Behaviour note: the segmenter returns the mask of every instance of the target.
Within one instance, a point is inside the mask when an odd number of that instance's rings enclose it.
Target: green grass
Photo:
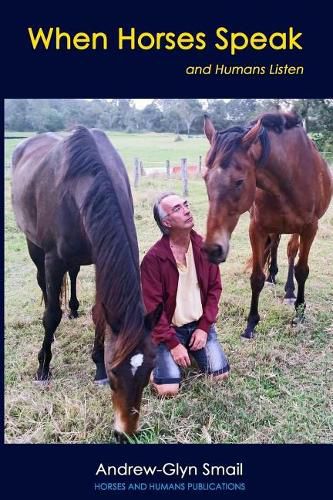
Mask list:
[[[187,158],[190,163],[198,164],[199,155],[203,156],[207,149],[207,140],[203,137],[193,137],[181,136],[183,140],[175,142],[175,135],[168,133],[159,134],[155,133],[145,133],[127,134],[111,131],[108,134],[115,148],[119,151],[126,166],[132,174],[133,167],[133,159],[137,157],[142,160],[145,168],[156,166],[156,167],[165,165],[166,160],[170,160],[171,164],[180,164],[180,158]],[[5,157],[5,165],[9,165],[12,153],[15,147],[21,140],[19,139],[6,140]],[[17,133],[13,132],[7,132],[5,136],[30,136],[35,134],[30,132],[26,133],[21,132]],[[153,162],[162,162],[160,164]]]
[[[254,342],[240,339],[250,301],[249,275],[244,272],[244,265],[250,252],[247,232],[249,215],[243,214],[233,236],[228,261],[220,267],[223,285],[218,322],[219,337],[229,358],[232,372],[228,381],[215,383],[192,368],[186,372],[179,394],[173,399],[158,399],[149,387],[145,389],[141,415],[141,433],[132,441],[140,443],[315,443],[332,442],[332,409],[333,257],[333,205],[322,219],[309,259],[310,273],[306,287],[307,310],[305,323],[292,328],[293,310],[282,303],[284,282],[287,274],[286,245],[288,237],[283,235],[280,246],[278,283],[275,288],[264,288],[260,300],[261,321]],[[5,285],[5,389],[6,443],[107,443],[112,441],[112,413],[110,389],[94,387],[94,365],[90,358],[94,334],[91,315],[94,293],[94,273],[92,267],[82,268],[78,280],[78,294],[80,302],[80,317],[70,321],[65,314],[56,334],[52,359],[53,381],[43,389],[32,382],[37,366],[37,356],[43,337],[41,319],[42,315],[41,294],[35,279],[35,269],[28,255],[24,238],[16,227],[10,203],[10,179],[6,178]],[[193,158],[206,152],[205,140],[194,138],[178,143],[169,134],[112,134],[114,143],[130,167],[134,155],[156,161],[184,157]],[[138,188],[134,189],[135,217],[141,257],[158,238],[159,234],[151,215],[152,204],[157,192],[169,189],[181,192],[180,180],[144,177]],[[204,184],[200,178],[190,179],[190,197],[198,231],[204,232],[207,202]],[[5,154],[8,159],[14,140],[10,140]]]

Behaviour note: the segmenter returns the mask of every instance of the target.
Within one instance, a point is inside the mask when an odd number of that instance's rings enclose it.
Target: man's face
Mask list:
[[[190,210],[189,205],[187,200],[182,198],[177,195],[170,195],[163,199],[161,203],[161,207],[166,215],[162,218],[162,222],[169,230],[178,229],[190,230],[194,227],[193,217]]]

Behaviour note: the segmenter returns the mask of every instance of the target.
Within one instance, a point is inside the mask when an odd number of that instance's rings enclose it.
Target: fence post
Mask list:
[[[166,160],[166,172],[167,178],[170,178],[170,160]]]
[[[186,158],[182,158],[181,161],[181,174],[183,186],[183,196],[188,196],[189,192],[188,191],[188,175],[187,164],[187,160]]]
[[[138,187],[140,178],[140,169],[139,160],[136,156],[134,159],[134,187]]]
[[[141,159],[139,163],[140,167],[140,177],[144,176],[145,174],[143,162]]]
[[[203,156],[199,155],[199,161],[198,168],[198,172],[201,176],[202,168],[202,157]]]

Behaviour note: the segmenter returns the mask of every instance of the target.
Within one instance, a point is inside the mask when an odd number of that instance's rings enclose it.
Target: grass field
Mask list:
[[[231,365],[231,374],[228,382],[214,383],[191,367],[186,371],[179,395],[173,399],[158,399],[149,387],[145,389],[141,415],[141,431],[134,443],[332,443],[333,425],[332,413],[333,319],[333,204],[322,219],[309,261],[310,273],[306,287],[306,321],[301,325],[292,328],[293,310],[282,304],[284,282],[287,274],[286,246],[287,236],[283,236],[279,251],[279,273],[276,288],[264,288],[260,301],[261,320],[255,341],[240,340],[250,301],[249,275],[244,272],[244,264],[250,252],[247,232],[249,215],[242,216],[233,236],[228,261],[220,267],[223,283],[223,289],[218,320],[218,332]],[[10,175],[6,170],[5,233],[5,435],[7,443],[112,443],[112,413],[110,388],[97,388],[93,383],[94,366],[90,356],[93,342],[93,327],[90,313],[94,295],[94,273],[92,267],[82,268],[78,280],[78,294],[80,302],[80,317],[70,321],[65,313],[56,334],[52,358],[53,380],[44,388],[34,385],[33,379],[37,366],[37,356],[43,337],[41,319],[43,311],[40,292],[35,277],[35,269],[28,255],[23,235],[17,230],[10,203]],[[111,134],[112,140],[131,170],[134,155],[146,161],[177,161],[183,156],[195,160],[208,149],[204,138],[193,138],[178,142],[170,134]],[[139,187],[133,190],[136,223],[141,257],[160,235],[152,220],[151,209],[155,194],[168,188],[181,193],[180,180],[144,177]],[[200,178],[192,178],[189,184],[191,201],[198,231],[204,232],[207,202],[204,184]],[[18,140],[8,140],[6,144],[6,165],[14,147]]]

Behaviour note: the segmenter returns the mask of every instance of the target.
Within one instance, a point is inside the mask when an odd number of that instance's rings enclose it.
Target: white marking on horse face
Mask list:
[[[119,412],[115,412],[114,423],[114,430],[120,433],[125,433],[126,431],[126,425],[122,418],[121,414]]]
[[[130,362],[132,374],[134,376],[137,370],[143,363],[144,357],[142,353],[139,353],[135,355],[130,359]]]

